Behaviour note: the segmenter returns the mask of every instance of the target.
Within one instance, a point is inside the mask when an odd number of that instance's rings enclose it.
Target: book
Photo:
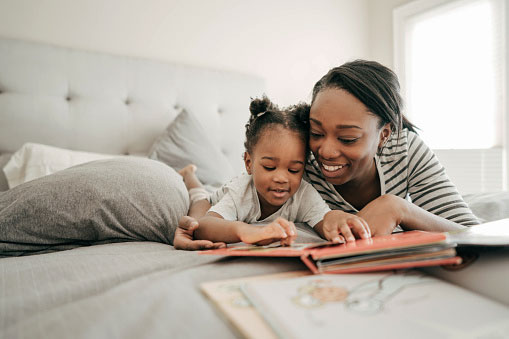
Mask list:
[[[509,218],[493,221],[470,227],[457,231],[447,232],[448,241],[451,243],[455,243],[461,246],[475,246],[492,247],[509,246]]]
[[[200,289],[226,317],[229,322],[233,325],[244,338],[262,338],[267,339],[278,338],[272,330],[259,314],[242,292],[242,287],[248,283],[258,281],[275,280],[292,278],[302,276],[311,275],[310,271],[294,271],[288,272],[241,278],[223,280],[207,282],[200,284]]]
[[[404,270],[391,272],[338,275],[315,275],[274,280],[250,281],[242,284],[241,290],[279,338],[325,338],[339,336],[349,338],[375,338],[379,337],[398,338],[500,338],[509,336],[509,308],[501,303],[488,299],[470,291],[414,270]]]
[[[305,244],[294,244],[290,246],[281,246],[277,243],[265,246],[240,245],[219,249],[200,251],[200,254],[213,255],[238,256],[299,257],[313,273],[350,273],[363,272],[440,265],[460,264],[462,259],[456,255],[455,244],[448,241],[447,234],[418,231],[409,231],[389,235],[357,240],[342,244],[334,244],[329,242]]]

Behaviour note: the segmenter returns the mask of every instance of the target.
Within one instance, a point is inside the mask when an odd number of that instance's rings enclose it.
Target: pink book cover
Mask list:
[[[409,231],[389,235],[357,240],[358,241],[342,244],[323,243],[305,244],[295,244],[285,247],[274,244],[266,246],[256,246],[252,245],[238,246],[238,245],[220,249],[200,251],[200,254],[213,255],[236,256],[297,257],[299,257],[313,273],[350,273],[427,266],[454,264],[461,264],[461,258],[454,255],[450,257],[427,258],[426,260],[418,259],[413,260],[408,257],[399,261],[397,256],[391,261],[382,260],[378,262],[372,260],[364,265],[360,264],[355,267],[348,266],[344,269],[338,268],[325,272],[319,272],[316,266],[316,260],[345,257],[371,253],[389,252],[393,250],[407,248],[417,248],[435,244],[447,244],[447,234],[419,231]]]

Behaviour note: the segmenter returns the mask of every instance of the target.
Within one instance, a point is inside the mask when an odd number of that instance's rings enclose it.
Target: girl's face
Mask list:
[[[248,152],[245,153],[245,164],[247,172],[253,176],[254,184],[257,190],[258,195],[263,215],[269,215],[278,210],[299,188],[304,171],[306,146],[302,139],[297,132],[291,131],[282,127],[278,126],[274,128],[268,128],[262,131],[260,137],[251,154]]]
[[[364,104],[348,92],[342,89],[326,88],[317,94],[310,110],[310,147],[327,181],[335,185],[342,185],[348,183],[363,183],[372,178],[376,173],[374,157],[378,149],[389,136],[391,131],[389,123],[379,129],[379,117],[370,112]]]

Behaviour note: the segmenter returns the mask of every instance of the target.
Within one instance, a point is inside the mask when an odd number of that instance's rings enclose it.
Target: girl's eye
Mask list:
[[[268,171],[271,171],[275,169],[275,167],[273,167],[263,166],[264,169]]]
[[[300,172],[302,170],[295,170],[289,169],[288,171],[291,173],[296,174]]]

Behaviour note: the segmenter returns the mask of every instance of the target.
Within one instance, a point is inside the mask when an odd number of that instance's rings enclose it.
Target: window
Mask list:
[[[406,113],[410,120],[420,128],[419,134],[435,152],[462,193],[497,190],[505,188],[504,137],[505,125],[504,88],[505,54],[504,0],[463,0],[459,1],[433,0],[418,0],[394,10],[395,68],[401,82],[403,95],[406,100]]]

